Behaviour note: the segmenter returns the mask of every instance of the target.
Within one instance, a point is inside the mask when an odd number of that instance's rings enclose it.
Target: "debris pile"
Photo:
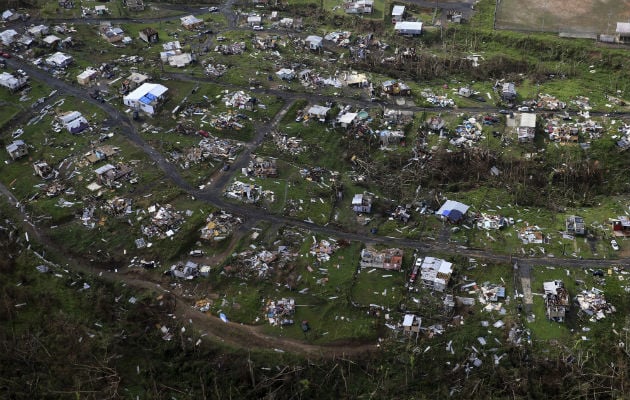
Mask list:
[[[329,41],[331,41],[341,47],[346,47],[350,45],[350,40],[351,32],[347,31],[337,31],[326,34],[323,39]]]
[[[327,240],[323,239],[318,242],[313,236],[313,244],[310,249],[310,255],[315,256],[320,263],[329,261],[331,256],[338,248],[336,240],[330,238]]]
[[[588,111],[592,109],[591,105],[590,104],[590,99],[587,97],[582,96],[578,96],[573,100],[571,100],[571,104],[575,105],[576,106],[581,110]]]
[[[148,237],[157,237],[161,239],[167,237],[172,237],[177,231],[184,221],[184,218],[180,212],[174,209],[173,205],[167,204],[163,206],[156,204],[149,207],[147,211],[150,215],[150,225],[142,225],[141,230],[144,235]]]
[[[545,239],[542,233],[540,228],[536,226],[526,226],[518,232],[519,239],[521,239],[523,244],[542,244]]]
[[[253,176],[266,178],[273,177],[277,177],[278,175],[276,164],[276,160],[272,158],[263,158],[252,155],[252,159],[250,160],[249,165],[246,171],[248,176]]]
[[[210,311],[210,307],[212,306],[213,302],[213,301],[207,298],[205,298],[196,301],[194,306],[192,307],[199,311],[203,313],[206,313]]]
[[[184,262],[179,262],[176,264],[171,266],[169,270],[165,272],[165,275],[169,275],[177,278],[191,280],[198,276],[199,276],[199,265],[191,261]]]
[[[115,198],[106,201],[102,208],[107,214],[117,216],[127,215],[133,213],[132,206],[132,199],[119,197],[113,197]]]
[[[566,108],[566,103],[560,101],[555,97],[548,94],[538,94],[538,100],[536,103],[536,107],[540,109],[544,109],[554,111]]]
[[[208,215],[205,226],[201,230],[201,239],[208,240],[219,241],[223,240],[232,233],[236,226],[242,223],[241,219],[221,210],[222,211],[216,211]]]
[[[280,270],[293,261],[296,255],[288,251],[286,247],[280,246],[279,251],[270,251],[265,249],[259,250],[255,249],[251,250],[247,250],[236,255],[234,263],[223,268],[225,272],[230,275],[235,275],[243,279],[254,278],[263,279],[270,275],[276,269]]]
[[[421,93],[422,97],[423,97],[431,104],[440,107],[453,107],[455,104],[453,100],[449,98],[445,95],[437,95],[430,89],[424,89]]]
[[[230,92],[226,91],[226,92],[222,99],[226,106],[227,107],[239,108],[240,109],[246,108],[247,105],[253,103],[253,97],[243,91]]]
[[[478,217],[476,221],[478,229],[489,230],[496,230],[501,229],[508,226],[509,223],[507,219],[503,216],[481,213],[479,217]]]
[[[271,136],[274,143],[279,150],[283,152],[288,154],[295,155],[299,154],[304,151],[304,147],[302,145],[302,139],[294,137],[289,137],[288,135],[275,131],[274,131]]]
[[[458,147],[473,147],[475,143],[479,141],[482,137],[482,127],[479,123],[475,118],[469,118],[455,128],[455,137],[450,140],[451,144]]]
[[[239,200],[246,203],[255,203],[259,201],[261,197],[262,193],[262,188],[259,186],[254,184],[250,184],[238,181],[234,181],[225,191],[225,196],[229,198]]]
[[[584,290],[576,296],[575,300],[580,308],[580,313],[584,313],[589,316],[591,322],[598,321],[605,318],[605,314],[609,314],[616,311],[615,307],[606,301],[603,291],[592,287],[591,290]]]
[[[223,75],[227,70],[228,69],[226,65],[220,64],[209,64],[207,65],[206,65],[204,70],[207,75],[215,77],[219,77]]]
[[[243,115],[230,112],[218,114],[210,121],[210,125],[214,128],[218,130],[229,129],[234,130],[238,130],[242,129],[244,125],[240,122],[244,119],[247,119],[247,117]]]
[[[215,52],[218,52],[224,55],[240,55],[246,50],[246,46],[245,42],[236,42],[232,44],[221,44],[215,47]]]
[[[266,306],[266,315],[269,322],[272,326],[281,326],[292,325],[294,322],[293,317],[295,313],[295,300],[292,298],[283,298],[279,300],[268,300]]]

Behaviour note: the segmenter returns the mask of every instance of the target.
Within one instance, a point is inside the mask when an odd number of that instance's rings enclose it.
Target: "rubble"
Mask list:
[[[430,104],[440,107],[453,107],[455,104],[453,100],[449,98],[445,95],[436,95],[432,89],[425,89],[421,91],[421,96],[425,98]]]
[[[150,216],[150,225],[142,225],[141,230],[144,235],[150,238],[153,237],[157,237],[161,239],[173,236],[184,222],[184,218],[181,212],[175,210],[173,206],[169,204],[162,206],[156,203],[155,205],[150,206],[147,210]]]
[[[263,177],[264,178],[277,177],[278,175],[276,164],[276,160],[272,158],[265,158],[259,157],[252,155],[249,165],[245,172],[247,176]]]
[[[283,298],[279,300],[267,300],[266,305],[265,313],[269,323],[273,326],[281,326],[292,325],[294,322],[293,318],[295,313],[295,300],[292,298]]]
[[[582,292],[575,297],[575,301],[580,308],[579,313],[583,313],[590,317],[590,322],[598,321],[604,318],[606,314],[612,313],[616,311],[615,307],[606,301],[603,291],[592,287],[590,290],[582,290]]]
[[[214,51],[220,53],[224,55],[239,55],[244,53],[246,49],[246,45],[245,42],[236,42],[231,44],[221,44],[215,47]]]
[[[215,211],[208,215],[205,226],[201,230],[201,239],[206,240],[220,241],[231,235],[236,226],[241,224],[242,220],[224,211]]]
[[[228,68],[226,65],[220,64],[207,64],[204,68],[205,73],[210,76],[217,77],[219,77],[226,73]]]
[[[166,275],[169,275],[177,278],[191,280],[198,276],[199,276],[199,266],[196,262],[188,261],[186,262],[180,262],[176,264],[171,266],[170,269],[165,272]]]
[[[234,181],[233,183],[226,188],[224,195],[228,198],[239,200],[246,203],[254,203],[258,202],[261,198],[263,192],[261,187],[254,184],[250,184],[238,181]]]
[[[315,256],[319,263],[326,262],[330,260],[330,256],[338,249],[337,241],[332,239],[327,240],[323,239],[318,242],[313,236],[313,244],[310,249],[310,255]]]
[[[286,134],[281,133],[277,131],[273,131],[271,135],[272,140],[278,149],[283,152],[293,155],[301,154],[305,149],[302,145],[302,139],[294,137],[290,137]]]

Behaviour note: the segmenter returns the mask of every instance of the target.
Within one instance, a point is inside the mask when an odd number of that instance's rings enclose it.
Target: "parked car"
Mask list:
[[[518,111],[525,112],[530,112],[530,108],[526,106],[522,106],[518,108]]]
[[[198,133],[200,135],[206,138],[208,138],[210,136],[208,132],[203,130],[199,130]]]
[[[219,10],[219,8],[217,7],[211,7],[207,10],[212,13],[220,11]]]
[[[256,25],[254,27],[253,25],[253,30],[258,31],[262,31],[264,28],[262,26]]]
[[[195,257],[200,257],[204,255],[204,252],[201,250],[191,250],[189,253],[190,256]]]
[[[11,55],[9,53],[5,52],[0,52],[0,56],[4,58],[9,59],[11,58]]]
[[[509,114],[510,112],[508,110],[502,109],[498,111],[500,112],[498,113],[503,114]]]
[[[614,251],[619,251],[620,249],[620,248],[616,240],[614,239],[612,239],[611,242],[610,241],[612,247]]]

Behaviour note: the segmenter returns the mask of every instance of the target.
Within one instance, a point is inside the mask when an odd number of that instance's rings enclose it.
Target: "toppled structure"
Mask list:
[[[252,109],[255,103],[255,99],[251,96],[243,91],[231,92],[226,92],[222,99],[226,107],[230,107],[242,109]]]
[[[576,296],[575,301],[580,308],[578,315],[583,313],[589,316],[591,322],[600,320],[605,318],[605,314],[609,314],[616,311],[615,307],[606,301],[603,291],[592,287],[591,290],[584,290]]]
[[[224,55],[240,55],[246,50],[246,46],[245,42],[236,42],[232,44],[221,44],[215,47],[215,52],[218,52]]]
[[[55,178],[58,176],[59,172],[50,165],[45,161],[38,161],[34,163],[33,162],[33,166],[36,174],[42,178],[42,179],[47,180]]]
[[[295,299],[291,298],[283,298],[279,300],[269,300],[266,305],[265,315],[272,326],[281,326],[292,325],[294,322],[293,317],[295,313]]]
[[[278,149],[283,152],[293,155],[299,154],[304,151],[304,147],[302,145],[302,139],[295,137],[290,137],[286,134],[275,131],[271,135],[272,140]]]
[[[106,213],[110,215],[117,216],[128,215],[133,213],[132,207],[133,201],[129,198],[125,198],[116,196],[112,199],[106,201],[105,204],[101,207]]]
[[[176,264],[171,266],[169,270],[164,273],[166,274],[177,278],[191,280],[198,276],[199,276],[199,265],[191,261],[187,261],[186,263],[180,262]]]
[[[239,200],[246,203],[255,203],[259,201],[262,195],[262,188],[259,186],[254,184],[250,184],[238,181],[234,181],[230,186],[226,188],[224,195],[228,198]]]
[[[231,235],[235,227],[241,224],[242,220],[224,211],[216,211],[210,214],[209,214],[206,220],[206,225],[201,230],[201,234],[200,238],[206,240],[220,241]]]
[[[547,318],[559,322],[563,322],[567,311],[570,305],[569,294],[565,287],[563,282],[558,280],[547,282],[543,282],[544,294],[544,298]]]
[[[523,244],[542,244],[545,240],[544,236],[542,232],[539,227],[535,226],[526,226],[520,230],[519,229],[518,235],[519,239],[521,239]]]
[[[330,260],[330,256],[338,249],[337,241],[329,238],[328,240],[323,239],[318,242],[313,236],[313,244],[310,249],[310,254],[316,257],[319,262],[326,262]]]
[[[497,215],[493,215],[481,213],[477,220],[477,225],[478,229],[491,230],[498,230],[508,226],[509,222],[505,217]]]
[[[94,171],[96,175],[96,180],[98,184],[107,186],[111,188],[116,187],[120,187],[121,185],[120,181],[124,180],[129,178],[133,171],[133,169],[125,164],[119,162],[116,166],[109,164],[103,166],[98,168]]]
[[[252,278],[264,279],[276,268],[281,269],[295,258],[295,254],[289,252],[286,247],[280,246],[278,251],[270,251],[265,249],[257,250],[248,250],[237,254],[232,265],[224,266],[224,271],[228,274],[237,276],[243,279]]]
[[[398,271],[401,269],[403,257],[403,250],[397,248],[385,249],[380,251],[373,248],[366,248],[361,251],[361,259],[359,263],[361,268],[375,268]]]
[[[272,158],[267,158],[257,157],[253,154],[247,169],[247,175],[251,176],[267,178],[273,177],[277,177],[278,175],[276,164],[276,160]]]
[[[147,211],[149,212],[151,220],[150,221],[151,225],[142,225],[141,230],[144,235],[148,237],[157,237],[161,239],[167,237],[173,236],[184,222],[184,218],[180,212],[174,209],[173,205],[167,204],[163,206],[156,204],[149,207]]]
[[[421,91],[421,96],[425,98],[430,104],[440,107],[452,107],[455,105],[454,101],[445,95],[437,95],[430,89],[425,89]]]

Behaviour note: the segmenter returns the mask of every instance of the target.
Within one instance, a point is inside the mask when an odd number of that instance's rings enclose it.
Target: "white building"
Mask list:
[[[61,68],[68,66],[69,64],[73,62],[73,58],[71,56],[61,52],[56,52],[45,60],[47,64],[54,67]]]
[[[247,16],[247,24],[251,26],[260,25],[261,25],[262,21],[262,17],[258,15]]]
[[[403,18],[405,11],[405,6],[399,5],[395,5],[392,10],[392,23],[395,24],[403,20]]]
[[[414,270],[417,274],[418,268],[420,271],[420,276],[424,285],[433,290],[443,292],[446,288],[453,272],[452,263],[446,261],[441,259],[428,256],[423,259],[421,258],[416,259]]]
[[[31,35],[37,37],[42,37],[48,34],[49,32],[49,28],[45,25],[38,25],[30,28],[27,32]]]
[[[160,84],[152,83],[145,83],[127,95],[123,97],[123,103],[128,106],[134,109],[143,111],[152,116],[156,111],[157,106],[164,101],[168,88]]]
[[[305,40],[306,43],[311,50],[318,50],[322,48],[322,46],[323,38],[319,36],[313,35],[309,35]]]
[[[8,46],[10,46],[16,39],[18,35],[17,31],[16,31],[12,29],[9,29],[2,32],[0,32],[0,41],[3,45]]]
[[[180,19],[182,27],[183,27],[188,30],[191,30],[203,25],[203,20],[199,19],[192,15],[187,15],[189,16],[181,17]]]
[[[87,85],[98,76],[99,71],[91,68],[88,68],[78,75],[77,76],[77,82],[81,85]]]
[[[0,85],[7,88],[12,91],[19,90],[27,84],[27,77],[17,77],[11,74],[3,71],[0,75]]]
[[[421,35],[423,26],[422,22],[399,21],[395,25],[394,30],[397,34],[406,35],[410,35],[414,36]]]

